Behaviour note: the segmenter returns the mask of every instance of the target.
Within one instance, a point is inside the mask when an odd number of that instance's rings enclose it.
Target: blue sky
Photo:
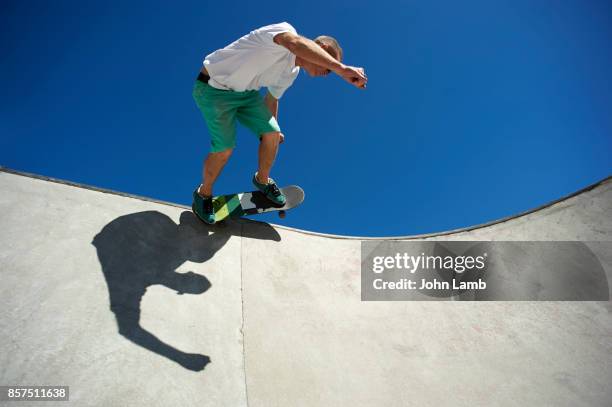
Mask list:
[[[306,190],[306,201],[282,220],[273,215],[259,216],[261,220],[327,233],[369,236],[388,236],[433,232],[485,222],[538,206],[612,174],[612,57],[609,40],[612,36],[612,7],[608,1],[490,1],[364,2],[209,2],[197,1],[154,2],[4,2],[1,15],[0,166],[189,205],[193,188],[199,183],[202,161],[209,148],[206,126],[191,97],[193,81],[204,56],[257,27],[286,20],[307,38],[325,34],[337,37],[345,51],[345,63],[364,67],[370,80],[366,91],[358,90],[337,77],[311,78],[303,71],[281,100],[279,121],[286,138],[273,173],[279,184],[299,184]],[[238,131],[238,147],[216,186],[216,194],[251,190],[250,178],[256,167],[257,140],[244,129]]]

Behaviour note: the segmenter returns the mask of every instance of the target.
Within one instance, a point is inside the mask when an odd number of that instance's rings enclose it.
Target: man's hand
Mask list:
[[[363,68],[359,67],[345,66],[344,66],[336,72],[336,73],[345,80],[350,83],[359,88],[366,88],[367,81],[367,77]]]

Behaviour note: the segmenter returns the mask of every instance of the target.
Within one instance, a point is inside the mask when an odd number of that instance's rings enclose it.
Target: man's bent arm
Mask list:
[[[265,97],[264,100],[265,103],[268,108],[277,121],[278,121],[278,108],[279,104],[278,103],[278,99],[277,99],[268,92]]]
[[[278,108],[279,104],[277,99],[268,92],[264,98],[264,102],[267,107],[270,111],[276,120],[278,121]],[[279,143],[283,143],[284,141],[284,136],[281,132],[280,134],[280,138]]]
[[[286,48],[294,54],[308,61],[337,73],[343,69],[345,66],[334,58],[324,50],[315,42],[307,38],[288,32],[278,34],[274,38],[274,42]]]

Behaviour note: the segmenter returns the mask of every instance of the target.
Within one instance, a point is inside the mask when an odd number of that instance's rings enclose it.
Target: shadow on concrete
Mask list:
[[[203,263],[212,258],[226,243],[232,235],[261,239],[280,241],[280,235],[269,225],[261,223],[254,227],[243,227],[244,221],[227,221],[222,225],[208,226],[202,223],[189,211],[182,212],[179,225],[166,215],[156,211],[146,211],[118,217],[104,227],[94,238],[92,243],[96,248],[109,291],[110,309],[115,314],[119,333],[134,343],[171,360],[190,370],[201,372],[210,361],[209,356],[183,352],[163,342],[154,335],[140,326],[140,305],[147,288],[152,285],[160,284],[174,290],[179,294],[201,294],[210,288],[211,284],[206,277],[192,272],[177,273],[176,269],[186,261]]]

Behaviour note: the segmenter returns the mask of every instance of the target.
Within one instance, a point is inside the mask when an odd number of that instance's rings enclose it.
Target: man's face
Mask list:
[[[304,70],[312,77],[325,76],[329,74],[330,72],[331,71],[325,68],[304,60],[301,65]]]
[[[329,69],[322,67],[311,62],[305,60],[301,60],[300,65],[311,77],[326,76],[331,72]],[[324,44],[319,44],[326,52],[330,54],[333,58],[338,59],[334,50],[330,47]]]

